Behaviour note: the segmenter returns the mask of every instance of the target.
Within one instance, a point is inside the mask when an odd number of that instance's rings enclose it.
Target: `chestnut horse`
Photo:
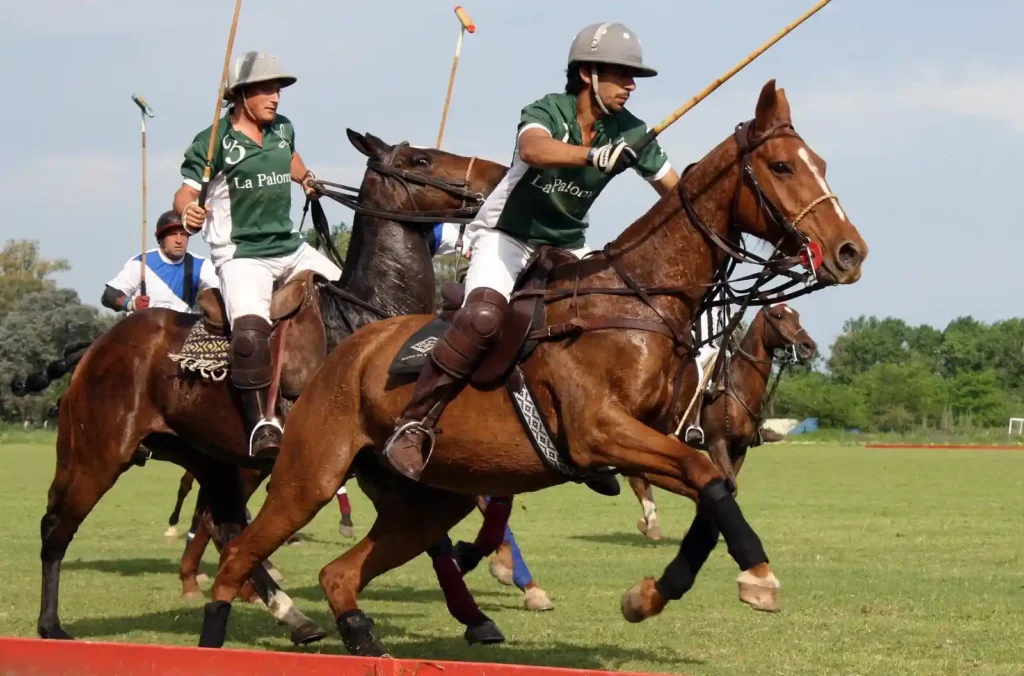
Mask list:
[[[736,487],[736,477],[750,447],[760,445],[760,432],[768,382],[776,355],[782,354],[787,363],[809,360],[816,354],[817,346],[800,323],[799,313],[787,305],[782,303],[759,310],[737,349],[726,352],[729,356],[718,363],[722,364],[716,371],[718,378],[712,392],[704,395],[701,410],[702,426],[711,458],[727,475],[731,483]],[[650,483],[640,477],[629,477],[628,483],[641,504],[644,516],[636,523],[639,530],[653,540],[660,540],[660,527],[657,517],[657,508]],[[780,370],[772,390],[781,376]]]
[[[269,471],[268,462],[249,458],[242,420],[234,391],[226,381],[214,381],[183,372],[167,355],[178,351],[199,317],[153,308],[125,318],[91,344],[78,362],[68,389],[60,403],[56,471],[41,524],[43,585],[38,631],[43,638],[70,638],[59,623],[58,598],[61,562],[79,526],[123,472],[151,457],[178,463],[200,482],[199,503],[209,506],[206,528],[220,544],[245,525],[245,502]],[[432,223],[470,215],[508,169],[499,164],[401,144],[393,147],[372,136],[348,131],[351,142],[370,159],[358,197],[357,214],[341,280],[315,284],[309,301],[294,315],[281,360],[285,364],[281,382],[282,398],[295,399],[329,350],[361,325],[404,312],[433,312],[435,305],[435,279],[426,234]],[[253,575],[253,586],[275,616],[293,628],[292,642],[304,643],[323,638],[325,632],[299,612],[262,567]],[[388,500],[393,484],[376,490],[377,500]],[[338,477],[335,491],[346,477]],[[461,592],[468,596],[460,577]]]
[[[776,246],[765,272],[782,265],[795,266],[802,249],[817,272],[817,286],[856,283],[868,248],[826,184],[824,163],[793,129],[787,97],[770,80],[761,91],[754,117],[686,172],[679,185],[597,255],[553,269],[544,296],[546,323],[530,336],[555,334],[556,340],[542,341],[522,367],[552,434],[582,471],[610,466],[698,502],[724,537],[741,573],[738,579],[740,600],[760,610],[778,611],[778,585],[760,541],[724,484],[726,475],[701,452],[664,433],[681,417],[687,394],[697,385],[689,332],[717,273],[728,265],[744,232]],[[223,549],[199,645],[223,645],[232,599],[256,566],[317,513],[353,466],[385,472],[379,455],[412,391],[412,383],[392,388],[389,373],[396,354],[433,316],[409,316],[378,322],[361,329],[331,353],[290,414],[267,499],[250,525]],[[376,577],[417,557],[474,509],[476,495],[513,494],[544,489],[567,481],[535,452],[507,394],[496,386],[468,387],[452,401],[440,419],[438,437],[417,492],[407,492],[382,505],[367,536],[322,570],[319,577],[347,649],[354,654],[383,655],[371,621],[358,606],[358,594]],[[661,612],[670,599],[651,576],[634,585],[623,597],[622,614],[636,622]],[[511,303],[529,299],[517,291]]]

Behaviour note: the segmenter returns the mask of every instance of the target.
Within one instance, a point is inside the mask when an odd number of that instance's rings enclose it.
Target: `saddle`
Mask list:
[[[272,294],[270,313],[271,322],[275,327],[282,320],[291,317],[316,296],[316,283],[318,275],[312,271],[306,271],[289,281]],[[226,311],[221,290],[214,288],[203,289],[197,298],[207,330],[213,335],[227,336],[230,332],[226,319]]]
[[[326,356],[326,335],[320,308],[318,287],[327,281],[313,271],[307,271],[290,280],[272,295],[270,317],[273,326],[271,340],[273,360],[280,363],[280,393],[284,398],[295,399],[302,392]],[[204,289],[198,298],[203,318],[195,324],[180,354],[174,354],[170,357],[187,370],[201,373],[205,377],[220,380],[226,376],[230,361],[230,329],[227,323],[223,297],[219,289]]]

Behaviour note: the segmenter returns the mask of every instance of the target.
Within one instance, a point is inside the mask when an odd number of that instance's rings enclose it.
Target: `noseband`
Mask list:
[[[485,198],[482,193],[470,190],[471,176],[476,157],[470,159],[464,179],[460,181],[444,181],[420,172],[395,167],[394,162],[400,150],[410,145],[404,141],[394,146],[385,163],[371,157],[367,162],[367,169],[376,173],[387,179],[397,180],[408,195],[413,205],[413,209],[393,209],[369,207],[360,202],[360,189],[342,184],[325,181],[313,181],[312,185],[317,191],[360,214],[376,218],[405,223],[468,223],[474,218]],[[411,185],[433,188],[460,199],[462,203],[459,208],[425,211],[418,208]]]

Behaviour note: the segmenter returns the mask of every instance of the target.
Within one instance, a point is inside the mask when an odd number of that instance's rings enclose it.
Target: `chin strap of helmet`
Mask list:
[[[611,114],[600,97],[599,92],[599,84],[598,67],[595,63],[590,65],[590,70],[592,82],[592,89],[593,97],[598,107],[604,115],[609,115]]]

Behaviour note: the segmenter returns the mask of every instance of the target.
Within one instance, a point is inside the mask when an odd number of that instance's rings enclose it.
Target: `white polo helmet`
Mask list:
[[[285,73],[274,56],[253,50],[240,55],[229,70],[225,92],[225,97],[230,98],[239,87],[269,81],[279,81],[282,88],[292,85],[297,81],[296,77]]]

